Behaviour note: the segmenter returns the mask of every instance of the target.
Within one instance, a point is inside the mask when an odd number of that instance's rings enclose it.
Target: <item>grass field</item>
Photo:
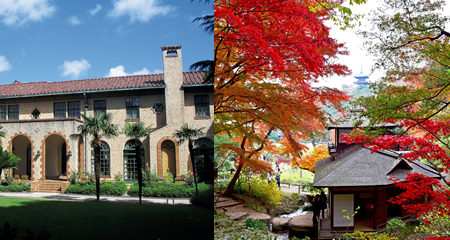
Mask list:
[[[28,228],[36,234],[43,230],[51,233],[51,239],[62,239],[66,240],[77,239],[106,239],[110,240],[119,239],[212,239],[214,234],[213,210],[191,205],[140,204],[88,201],[84,202],[66,201],[57,201],[36,199],[14,198],[0,198],[0,228],[5,222],[9,222],[12,227],[18,227],[19,234],[18,240]]]
[[[302,178],[300,178],[300,169],[298,168],[291,168],[287,170],[281,171],[281,181],[283,182],[298,183],[303,182],[307,182],[312,183],[314,179],[314,173],[312,173],[306,170],[301,170],[302,172]]]

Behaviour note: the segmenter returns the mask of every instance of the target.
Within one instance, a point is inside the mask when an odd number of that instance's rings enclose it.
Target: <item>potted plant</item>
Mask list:
[[[18,177],[20,176],[16,174],[15,176],[14,174],[14,179],[17,180],[21,179]]]
[[[28,180],[28,175],[21,175],[21,179],[24,180]]]

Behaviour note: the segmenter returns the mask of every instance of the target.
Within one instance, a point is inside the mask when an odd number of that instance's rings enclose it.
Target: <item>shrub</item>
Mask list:
[[[210,188],[207,190],[199,192],[198,196],[193,195],[195,196],[189,201],[194,205],[203,206],[213,208],[214,204],[214,194],[213,189]]]
[[[107,183],[100,185],[100,195],[109,196],[121,196],[125,194],[127,190],[126,184],[123,182],[118,182],[114,183],[108,182]],[[79,182],[75,184],[71,184],[65,191],[65,193],[75,194],[94,195],[96,194],[96,188],[95,183],[91,183],[90,181],[85,181],[83,182]]]
[[[263,230],[268,226],[265,223],[257,219],[248,218],[244,223],[244,224],[246,227],[256,229]]]
[[[121,174],[120,170],[118,173],[114,175],[114,178],[116,182],[120,182],[123,178],[123,174]]]
[[[240,223],[234,221],[229,219],[225,214],[225,211],[215,215],[214,218],[214,238],[217,239],[261,239],[261,240],[265,239],[269,240],[274,238],[273,234],[269,232],[267,228],[263,230],[254,228],[249,228]]]
[[[185,186],[189,188],[195,187],[194,186],[194,176],[193,174],[189,172],[190,173],[181,175],[181,177],[185,182]]]
[[[366,232],[356,231],[352,233],[346,233],[344,234],[342,239],[347,240],[355,239],[360,240],[398,240],[398,238],[396,237],[390,237],[385,234],[380,234],[373,232]]]
[[[173,175],[170,171],[167,171],[164,179],[164,182],[168,183],[172,183],[174,182]]]
[[[73,171],[73,169],[70,173],[69,177],[70,181],[71,184],[75,184],[79,179],[81,174],[76,171]]]
[[[29,183],[15,182],[14,182],[9,185],[4,185],[3,182],[1,186],[0,184],[0,192],[22,192],[27,191],[25,192],[30,192],[30,185]]]
[[[261,201],[265,205],[269,208],[273,208],[280,204],[282,197],[282,192],[278,188],[276,182],[268,183],[266,180],[259,176],[255,176],[250,178],[250,194]],[[244,177],[241,176],[239,179],[240,183],[246,182],[242,184],[236,184],[235,188],[235,192],[240,192],[245,194],[249,194],[249,186],[246,181]]]
[[[387,222],[386,228],[386,232],[388,235],[389,236],[395,236],[403,230],[406,226],[406,224],[402,221],[398,219],[393,218]]]
[[[430,212],[430,213],[425,214],[417,219],[421,220],[421,224],[415,228],[415,232],[420,236],[425,237],[431,236],[442,237],[450,237],[450,216],[448,215],[434,212]]]
[[[304,211],[312,211],[312,206],[310,205],[306,205],[301,209]]]
[[[151,170],[148,165],[147,165],[144,172],[143,173],[143,186],[146,187],[152,187],[153,185],[153,183],[155,183],[159,181],[159,177],[157,176],[156,172],[153,172],[152,174]]]
[[[171,183],[157,182],[153,183],[153,187],[142,187],[142,196],[147,197],[164,197],[183,198],[187,198],[195,196],[195,188],[187,188],[181,183]],[[138,184],[135,182],[128,192],[129,196],[138,196]],[[204,183],[199,183],[198,186],[199,192],[207,190],[208,186]]]

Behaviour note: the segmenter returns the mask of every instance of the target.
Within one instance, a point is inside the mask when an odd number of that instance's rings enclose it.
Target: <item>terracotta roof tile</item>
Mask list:
[[[164,74],[149,74],[147,75],[138,75],[114,77],[98,78],[92,79],[74,80],[55,82],[36,82],[22,83],[16,80],[14,83],[10,84],[0,85],[0,98],[10,97],[31,96],[46,94],[52,94],[78,92],[91,91],[98,91],[120,89],[140,88],[143,89],[149,88],[164,87]],[[191,72],[183,72],[183,85],[187,85],[202,84],[204,73],[199,71],[195,71]]]

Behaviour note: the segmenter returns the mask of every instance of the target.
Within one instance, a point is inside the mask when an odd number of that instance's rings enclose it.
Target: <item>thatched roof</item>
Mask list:
[[[362,147],[336,160],[332,161],[329,159],[320,160],[329,162],[321,165],[320,161],[316,165],[316,169],[313,187],[320,187],[377,186],[384,186],[394,184],[388,179],[393,175],[402,180],[406,177],[406,171],[415,172],[439,179],[438,172],[429,166],[419,161],[410,162],[400,157],[400,152],[395,153],[391,152],[380,153],[376,152],[372,154],[370,149]]]

